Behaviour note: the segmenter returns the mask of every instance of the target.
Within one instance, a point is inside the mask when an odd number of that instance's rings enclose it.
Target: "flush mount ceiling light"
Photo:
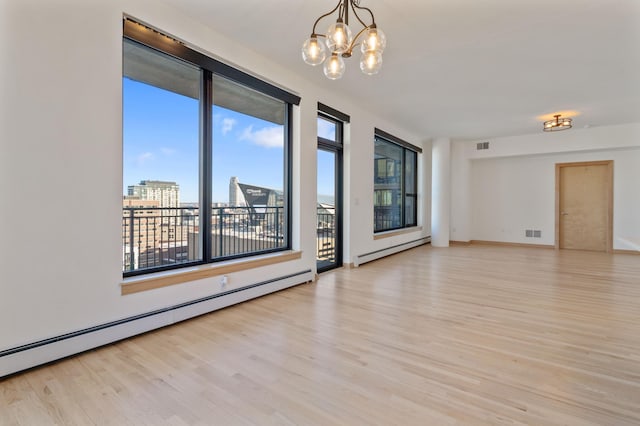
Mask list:
[[[363,73],[370,75],[377,74],[382,65],[382,53],[386,45],[386,37],[383,31],[377,27],[373,13],[369,8],[361,7],[359,0],[340,0],[333,10],[319,17],[314,23],[311,35],[304,43],[302,49],[303,60],[308,64],[315,66],[324,62],[323,70],[326,77],[333,80],[341,78],[345,70],[344,58],[352,57],[353,49],[359,45],[362,53],[360,61],[360,67]],[[320,20],[331,15],[337,12],[336,22],[328,27],[326,34],[317,34],[316,28]],[[349,25],[349,8],[363,28],[353,37]],[[370,16],[371,22],[368,26],[357,12],[366,11]],[[325,38],[324,42],[318,38]]]
[[[544,124],[543,130],[547,132],[553,131],[557,131],[566,130],[572,128],[572,118],[566,118],[560,119],[561,115],[554,115],[554,120],[545,121]]]

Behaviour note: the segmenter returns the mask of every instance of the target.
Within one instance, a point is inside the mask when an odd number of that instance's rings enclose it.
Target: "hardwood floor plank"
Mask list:
[[[482,425],[640,425],[640,260],[634,255],[470,245],[443,249],[424,246],[351,269],[340,269],[322,274],[318,282],[286,290],[77,356],[0,381],[0,425],[64,424],[243,425],[387,424]]]

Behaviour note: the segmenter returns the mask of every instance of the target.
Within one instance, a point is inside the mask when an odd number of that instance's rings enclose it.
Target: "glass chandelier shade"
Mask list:
[[[362,54],[360,62],[360,68],[362,72],[368,75],[373,75],[378,73],[382,66],[382,56],[381,52],[373,50],[368,50]]]
[[[360,61],[360,67],[363,73],[370,75],[378,74],[382,65],[382,54],[386,46],[387,40],[383,31],[377,27],[373,13],[369,8],[360,6],[360,0],[340,0],[333,10],[321,16],[315,21],[311,35],[304,43],[302,47],[302,57],[306,63],[314,66],[318,65],[324,61],[323,69],[325,76],[333,80],[341,78],[345,70],[345,63],[343,58],[351,57],[355,48],[359,46],[362,53]],[[324,18],[337,13],[338,17],[335,22],[328,27],[326,34],[316,34],[316,28],[319,22]],[[362,27],[354,36],[349,25],[349,13],[353,14]],[[368,12],[371,24],[367,24],[360,15]],[[326,48],[318,38],[325,38]]]
[[[340,54],[347,52],[353,40],[351,29],[345,24],[339,20],[339,21],[333,24],[328,28],[326,36],[326,44],[330,51]]]
[[[312,36],[304,42],[302,49],[302,56],[304,61],[308,64],[314,66],[321,64],[325,61],[327,55],[327,51],[324,42],[319,40],[317,36]]]
[[[338,53],[334,52],[325,62],[323,69],[325,76],[331,80],[335,80],[341,78],[344,73],[346,67],[343,59]]]
[[[371,50],[376,51],[382,53],[386,46],[386,36],[383,31],[375,27],[369,29],[366,34],[361,44],[361,50],[363,53]]]

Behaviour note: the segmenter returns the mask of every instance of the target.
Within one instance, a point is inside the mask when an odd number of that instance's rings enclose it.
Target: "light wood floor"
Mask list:
[[[188,424],[288,424],[479,425],[483,424],[580,425],[640,425],[640,256],[536,249],[475,246],[440,249],[425,246],[360,267],[321,274],[319,283],[303,285],[21,374],[0,382],[0,424],[115,424],[183,425]]]

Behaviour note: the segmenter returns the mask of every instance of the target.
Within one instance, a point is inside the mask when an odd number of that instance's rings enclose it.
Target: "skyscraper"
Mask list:
[[[129,197],[137,197],[141,200],[154,200],[159,201],[159,207],[179,207],[180,203],[179,190],[179,186],[176,182],[147,180],[143,180],[137,185],[129,185],[127,193]]]

